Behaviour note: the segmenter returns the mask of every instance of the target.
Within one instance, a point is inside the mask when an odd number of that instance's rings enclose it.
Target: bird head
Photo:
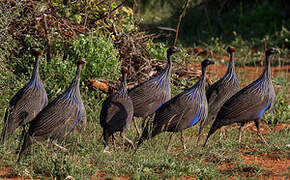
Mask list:
[[[77,61],[77,65],[81,65],[86,64],[86,62],[85,58],[81,58]]]
[[[121,70],[122,75],[128,74],[128,69],[125,67],[124,66]]]
[[[231,53],[235,52],[235,49],[231,46],[229,46],[227,49],[228,54],[229,53]]]
[[[204,60],[203,60],[201,64],[202,64],[202,67],[205,67],[211,64],[212,64],[216,63],[212,60],[210,59],[206,59]]]
[[[168,48],[167,53],[169,55],[171,55],[178,52],[182,52],[181,51],[178,47],[174,46],[170,46],[172,47]]]
[[[41,50],[37,48],[34,48],[30,50],[30,53],[34,56],[41,56]]]
[[[278,49],[274,48],[268,48],[270,49],[266,50],[266,55],[270,55],[278,53],[280,54],[280,51]]]

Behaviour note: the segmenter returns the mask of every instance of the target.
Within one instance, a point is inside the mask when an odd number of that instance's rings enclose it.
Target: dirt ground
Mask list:
[[[282,180],[289,178],[290,172],[290,155],[286,158],[281,158],[280,156],[280,152],[278,151],[274,151],[269,153],[265,153],[257,154],[253,155],[251,150],[247,149],[243,149],[243,151],[241,154],[241,158],[244,163],[244,164],[251,165],[259,165],[265,170],[269,172],[264,175],[256,177],[260,179],[275,180]],[[269,126],[262,124],[261,125],[261,133],[263,134],[272,133],[275,131],[280,131],[284,129],[290,129],[290,124],[279,124],[275,126]],[[227,163],[220,165],[221,172],[222,171],[230,171],[237,167],[237,165],[228,163]],[[255,134],[257,133],[257,130],[254,124],[255,123],[250,123],[244,128]],[[242,176],[249,177],[251,177],[251,169],[243,169],[242,173],[241,171]],[[235,177],[234,175],[233,178]]]
[[[282,159],[279,156],[279,152],[273,152],[266,154],[252,155],[249,150],[245,149],[241,156],[245,164],[249,164],[250,165],[255,164],[259,165],[269,172],[268,174],[257,178],[273,180],[280,180],[289,178],[290,170],[290,155],[286,158]],[[248,79],[250,82],[256,79],[261,73],[264,67],[252,67],[244,66],[241,71],[240,67],[237,71],[246,72],[240,74],[243,76],[239,78],[244,79]],[[290,124],[279,124],[275,126],[271,126],[263,125],[261,127],[261,133],[266,134],[275,131],[280,131],[283,129],[290,129]],[[209,66],[209,71],[210,77],[218,75],[219,78],[223,76],[227,70],[227,66],[219,65]],[[0,179],[19,180],[26,179],[22,177],[11,177],[11,168],[7,167],[0,167]],[[274,76],[280,73],[284,73],[288,74],[290,71],[290,65],[279,67],[271,67],[271,72],[273,76]],[[234,164],[222,164],[219,168],[223,171],[229,171],[237,166]],[[247,128],[254,133],[256,133],[256,129],[253,123],[247,124]],[[105,179],[106,175],[104,171],[100,171],[98,179]],[[196,69],[200,66],[196,64],[192,64],[190,68]],[[120,177],[119,180],[130,179],[127,177]],[[184,177],[181,179],[194,179],[191,177]],[[249,177],[242,172],[245,177]],[[242,84],[243,87],[247,84]],[[274,88],[279,88],[278,86]],[[234,176],[231,178],[234,179]],[[288,176],[285,175],[288,174]]]

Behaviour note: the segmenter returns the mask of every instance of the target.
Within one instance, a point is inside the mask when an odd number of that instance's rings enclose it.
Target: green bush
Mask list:
[[[115,80],[119,73],[120,68],[120,64],[118,60],[119,55],[117,50],[114,47],[111,41],[103,36],[102,35],[98,37],[90,35],[88,36],[80,35],[78,39],[73,42],[72,49],[74,53],[72,56],[74,58],[78,58],[85,57],[87,62],[84,72],[85,78],[100,77],[104,77]]]

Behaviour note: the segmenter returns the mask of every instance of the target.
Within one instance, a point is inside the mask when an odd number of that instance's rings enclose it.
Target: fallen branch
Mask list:
[[[89,81],[89,87],[90,85],[93,89],[97,89],[100,90],[104,92],[114,93],[117,91],[113,86],[109,85],[105,82],[103,82],[99,79],[92,79],[90,80]]]

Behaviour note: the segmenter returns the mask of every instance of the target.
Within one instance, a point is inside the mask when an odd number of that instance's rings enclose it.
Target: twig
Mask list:
[[[206,16],[208,23],[209,28],[211,32],[212,34],[212,31],[213,33],[212,28],[209,16],[208,12],[207,7],[204,8]]]
[[[51,46],[50,39],[48,35],[47,28],[46,16],[48,15],[44,14],[43,13],[42,19],[42,23],[44,30],[46,39],[47,51],[47,61],[50,61],[51,59]]]
[[[169,31],[176,32],[176,29],[175,29],[168,27],[156,26],[154,27],[150,27],[142,29],[140,30],[143,31],[147,31],[156,30],[160,30]]]
[[[189,6],[190,0],[186,0],[186,2],[180,14],[177,25],[176,30],[175,36],[174,40],[173,45],[176,45],[176,43],[178,36],[180,26],[180,22],[181,22],[183,16],[185,15],[187,7]]]
[[[112,13],[126,3],[128,0],[124,0],[124,1],[117,6],[117,7],[110,11],[110,14],[111,16],[111,12]],[[106,13],[104,14],[100,17],[95,20],[98,21],[102,19],[107,17],[109,14],[109,13]]]

